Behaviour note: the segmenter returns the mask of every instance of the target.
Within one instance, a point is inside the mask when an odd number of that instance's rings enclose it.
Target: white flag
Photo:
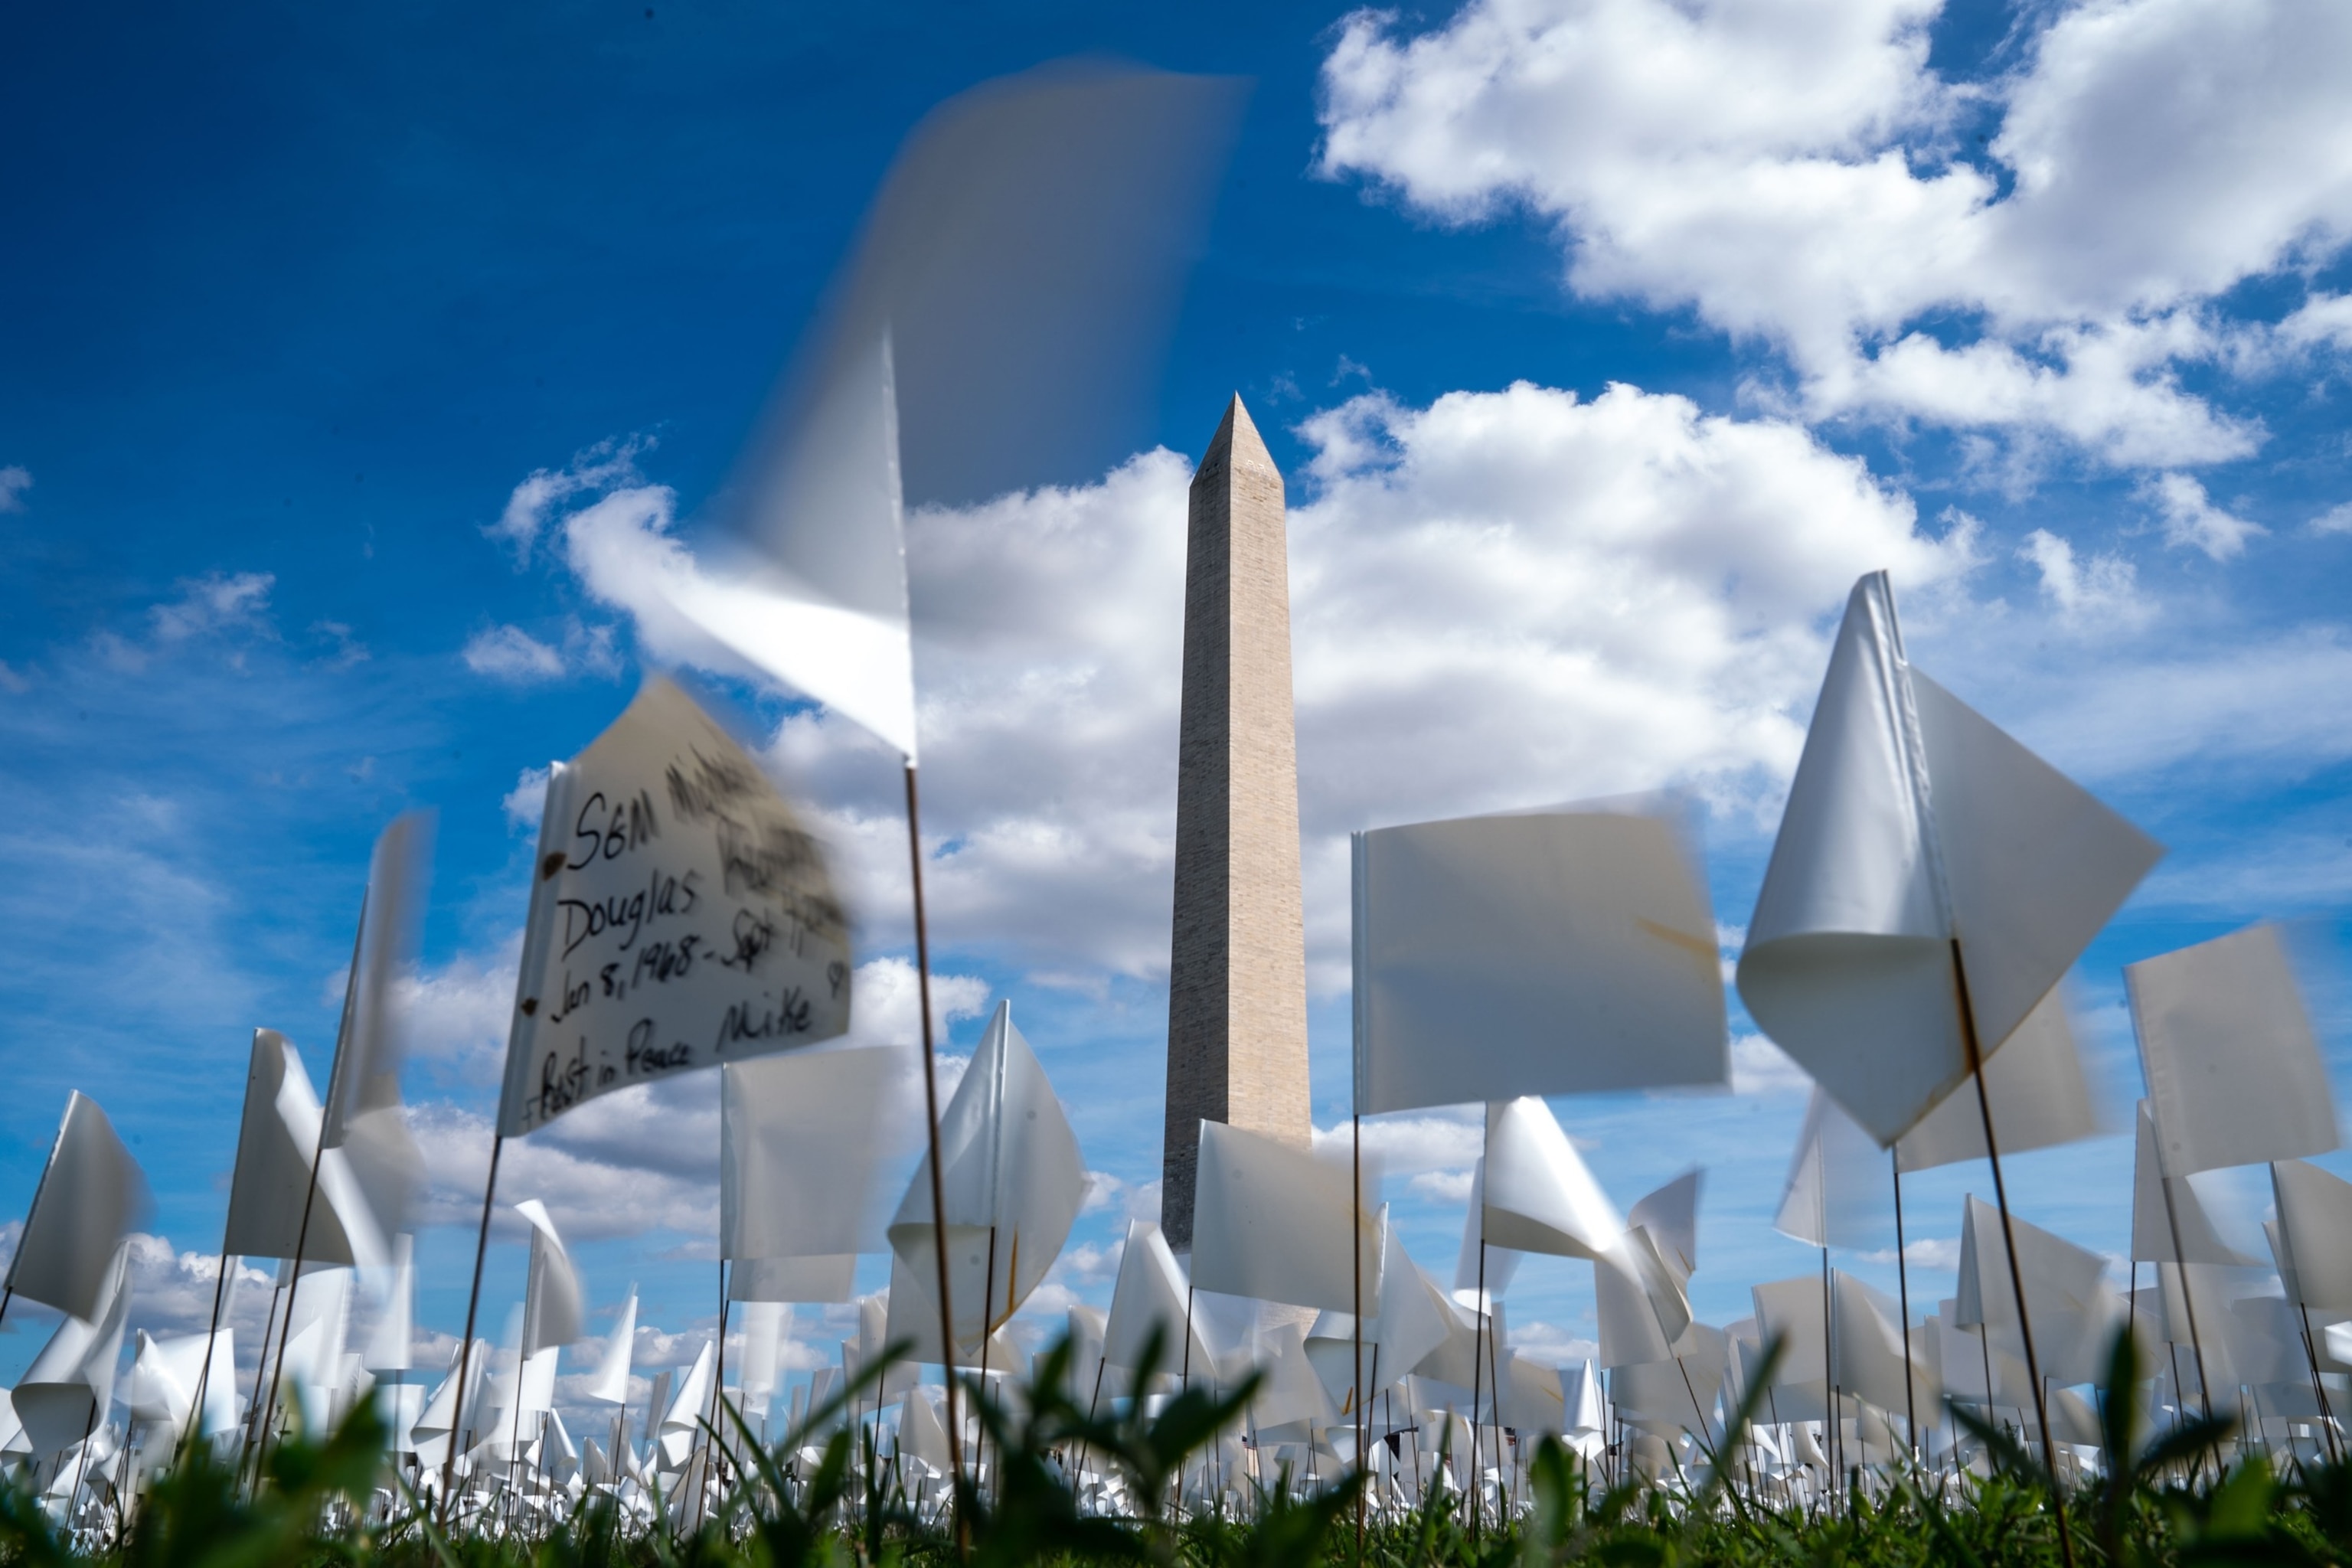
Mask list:
[[[729,1065],[722,1070],[720,1256],[730,1259],[785,1259],[852,1254],[876,1249],[864,1235],[883,1156],[895,1142],[885,1112],[897,1108],[894,1092],[904,1078],[905,1051],[881,1047],[791,1054]]]
[[[2148,1102],[2142,1100],[2137,1113],[2131,1254],[2133,1260],[2245,1268],[2255,1261],[2224,1242],[2210,1215],[2193,1176],[2165,1177],[2158,1150],[2158,1135]]]
[[[1696,1265],[1697,1209],[1705,1175],[1704,1168],[1694,1167],[1637,1201],[1628,1214],[1628,1225],[1642,1226],[1649,1233],[1664,1262],[1685,1286]]]
[[[1563,1366],[1559,1371],[1564,1411],[1563,1429],[1573,1437],[1604,1432],[1609,1416],[1596,1368],[1589,1358]]]
[[[2125,973],[2165,1174],[2178,1176],[2203,1170],[2302,1157],[2334,1150],[2340,1141],[2329,1081],[2279,929],[2265,923],[2125,967]]]
[[[73,1090],[8,1267],[5,1289],[17,1295],[87,1321],[101,1316],[122,1239],[152,1205],[143,1173],[97,1102]]]
[[[1479,1310],[1507,1290],[1524,1255],[1515,1248],[1487,1243],[1485,1239],[1486,1210],[1486,1158],[1483,1152],[1473,1162],[1470,1197],[1465,1208],[1453,1284],[1455,1298]]]
[[[1476,1100],[1725,1081],[1728,1074],[1725,1009],[1714,924],[1696,870],[1665,816],[1643,810],[1584,809],[1467,818],[1376,830],[1354,836],[1355,1110],[1363,1114]]]
[[[37,1458],[46,1458],[85,1438],[110,1406],[131,1297],[126,1277],[128,1245],[117,1245],[100,1282],[93,1320],[68,1313],[21,1377],[12,1394],[13,1407]]]
[[[2292,1294],[2304,1305],[2333,1312],[2352,1311],[2352,1183],[2299,1160],[2276,1162],[2271,1167],[2280,1234],[2295,1275]]]
[[[583,1392],[585,1397],[601,1403],[625,1406],[628,1397],[637,1314],[637,1290],[633,1284],[587,1388]]]
[[[1816,1084],[1811,1093],[1773,1226],[1780,1233],[1809,1245],[1866,1248],[1892,1241],[1892,1172],[1887,1156],[1861,1126]]]
[[[764,1418],[770,1396],[777,1385],[782,1344],[789,1335],[793,1314],[785,1302],[747,1302],[743,1315],[744,1353],[740,1384],[747,1416]]]
[[[527,1361],[545,1349],[572,1343],[583,1336],[585,1322],[584,1294],[576,1269],[542,1202],[531,1198],[513,1206],[532,1226],[520,1352]]]
[[[2000,1150],[2006,1154],[2061,1145],[2100,1135],[2105,1127],[2087,1084],[2061,985],[2045,995],[1997,1053],[1985,1060],[1983,1080]],[[1974,1081],[1964,1079],[1896,1142],[1898,1168],[1908,1173],[1986,1156],[1982,1112]]]
[[[320,1149],[323,1110],[293,1045],[275,1030],[256,1029],[229,1201],[226,1249],[230,1256],[260,1257],[376,1268],[387,1261],[389,1246],[342,1149]]]
[[[226,1327],[214,1336],[201,1334],[156,1339],[139,1330],[126,1404],[134,1418],[164,1424],[175,1436],[185,1436],[194,1414],[195,1387],[201,1381],[205,1386],[203,1433],[208,1436],[235,1428],[237,1400],[235,1390],[233,1335]],[[215,1373],[208,1378],[204,1373],[209,1345]]]
[[[1474,1337],[1473,1325],[1464,1312],[1407,1253],[1393,1226],[1384,1226],[1380,1289],[1377,1297],[1376,1365],[1367,1367],[1368,1375],[1381,1386],[1421,1371],[1430,1358],[1442,1352],[1459,1335],[1465,1340]]]
[[[730,487],[732,530],[743,547],[719,574],[667,574],[652,585],[678,612],[749,661],[860,724],[914,763],[917,752],[903,518],[907,485],[920,500],[964,504],[1054,479],[1097,473],[1110,449],[1089,441],[1083,468],[1071,469],[1070,440],[1131,399],[1188,258],[1236,97],[1230,82],[1067,62],[1049,71],[987,83],[940,106],[908,139],[873,205],[861,238]]]
[[[950,1458],[945,1426],[928,1392],[920,1387],[908,1389],[904,1396],[899,1425],[899,1443],[903,1456],[929,1468],[934,1475],[945,1476],[950,1468]]]
[[[1899,1324],[1900,1304],[1842,1270],[1832,1270],[1834,1386],[1843,1394],[1857,1395],[1888,1412],[1905,1415],[1910,1409],[1923,1409],[1932,1415],[1938,1408],[1940,1389],[1906,1352]]]
[[[552,768],[546,795],[499,1124],[501,1136],[522,1136],[593,1097],[679,1072],[810,1045],[848,1028],[851,966],[845,917],[835,897],[821,849],[752,759],[675,683],[656,676],[618,720],[571,764]]]
[[[1160,1337],[1160,1357],[1157,1371],[1163,1375],[1183,1370],[1214,1373],[1217,1365],[1198,1323],[1190,1320],[1187,1283],[1159,1226],[1139,1219],[1130,1221],[1103,1334],[1102,1359],[1106,1365],[1126,1371],[1139,1370],[1145,1349],[1155,1331]]]
[[[1819,1273],[1758,1284],[1750,1289],[1759,1346],[1778,1339],[1781,1349],[1769,1386],[1773,1400],[1764,1408],[1768,1419],[1777,1422],[1825,1418],[1827,1410],[1828,1324],[1826,1289]]]
[[[819,1303],[845,1302],[854,1299],[857,1253],[736,1259],[729,1272],[730,1300]]]
[[[1608,1253],[1594,1260],[1597,1323],[1603,1359],[1612,1367],[1664,1361],[1681,1352],[1683,1336],[1693,1329],[1693,1317],[1685,1289],[1645,1227],[1628,1228]]]
[[[381,1271],[379,1312],[363,1356],[362,1365],[370,1372],[404,1372],[413,1365],[412,1352],[415,1276],[413,1234],[403,1232],[393,1238],[388,1267]]]
[[[1728,1363],[1729,1342],[1723,1331],[1704,1324],[1692,1324],[1688,1345],[1679,1354],[1648,1363],[1617,1365],[1612,1372],[1612,1391],[1620,1417],[1629,1425],[1668,1437],[1686,1431],[1706,1439],[1716,1429],[1715,1411]]]
[[[1863,577],[1849,600],[1738,966],[1739,991],[1754,1019],[1883,1145],[1896,1141],[1960,1081],[1969,1069],[1957,980],[1963,962],[1979,1051],[1994,1054],[2053,985],[2162,852],[2153,842],[1907,664],[1885,574]]]
[[[1191,1281],[1198,1289],[1301,1306],[1351,1311],[1360,1293],[1366,1301],[1380,1300],[1380,1229],[1372,1215],[1357,1203],[1349,1168],[1224,1122],[1201,1122]],[[1352,1213],[1358,1254],[1350,1255],[1349,1217]]]
[[[662,1470],[682,1470],[688,1459],[703,1440],[701,1424],[714,1415],[714,1342],[705,1342],[688,1373],[671,1399],[656,1430]]]
[[[322,1109],[321,1142],[341,1152],[378,1232],[392,1235],[408,1226],[411,1207],[427,1184],[423,1157],[409,1129],[401,1089],[404,1024],[397,1003],[400,982],[408,978],[424,912],[433,833],[431,814],[413,811],[397,817],[380,835],[373,852],[329,1088]]]
[[[2103,1379],[2114,1331],[2125,1319],[2125,1305],[2105,1280],[2105,1258],[2048,1230],[2011,1218],[2032,1335],[2042,1373],[2060,1385]],[[1962,1255],[1956,1322],[1986,1329],[1993,1349],[2021,1355],[2025,1342],[2017,1321],[2017,1295],[2010,1272],[2000,1218],[1994,1208],[1971,1195],[1965,1200]]]
[[[1276,1441],[1309,1441],[1316,1431],[1337,1424],[1340,1413],[1308,1357],[1305,1339],[1306,1325],[1294,1321],[1281,1323],[1260,1334],[1254,1357],[1263,1379],[1250,1408],[1250,1421],[1259,1433]]]
[[[1001,1002],[940,1121],[940,1143],[950,1270],[949,1286],[959,1342],[975,1342],[1007,1322],[1050,1270],[1085,1200],[1085,1165],[1074,1134],[1039,1061],[1011,1019],[1009,1002]],[[890,1246],[908,1268],[936,1279],[929,1156],[924,1154],[888,1230]]]
[[[1617,1244],[1625,1226],[1578,1154],[1546,1102],[1531,1096],[1487,1107],[1483,1189],[1484,1240],[1490,1246],[1588,1259],[1601,1258]]]

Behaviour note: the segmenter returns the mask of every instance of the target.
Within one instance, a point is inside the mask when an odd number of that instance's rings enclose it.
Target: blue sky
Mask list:
[[[1893,568],[1918,663],[2171,847],[2080,971],[2084,1046],[2120,1129],[2137,1089],[2118,965],[2270,916],[2336,930],[2352,893],[2352,648],[2343,590],[2352,565],[2352,153],[2340,19],[2285,5],[2133,0],[2091,5],[1518,0],[1352,18],[1339,6],[758,8],[658,3],[548,11],[162,10],[129,31],[64,8],[23,16],[0,73],[9,208],[0,247],[0,769],[14,806],[0,839],[0,1041],[16,1089],[0,1105],[0,1194],[27,1199],[67,1090],[97,1096],[144,1160],[160,1200],[139,1321],[182,1325],[202,1302],[181,1258],[215,1247],[251,1027],[284,1028],[322,1077],[370,841],[396,811],[435,806],[440,832],[410,1089],[439,1181],[422,1250],[421,1323],[456,1330],[530,852],[526,771],[584,746],[658,657],[588,545],[689,542],[899,140],[930,104],[986,77],[1084,52],[1254,80],[1241,137],[1159,382],[1124,429],[1021,494],[914,518],[910,534],[942,984],[967,1050],[992,996],[1011,995],[1105,1181],[1057,1287],[1105,1300],[1108,1247],[1157,1174],[1184,475],[1237,389],[1289,477],[1318,1122],[1346,1115],[1345,833],[1358,826],[1672,784],[1705,799],[1711,888],[1735,952],[1839,607],[1856,574]],[[650,1324],[682,1334],[710,1320],[715,1084],[571,1129],[510,1164],[505,1196],[549,1198],[604,1309],[637,1279]],[[1621,1204],[1697,1162],[1710,1167],[1696,1302],[1713,1321],[1746,1315],[1746,1285],[1815,1266],[1769,1230],[1802,1082],[1738,1021],[1737,1093],[1559,1105]],[[857,908],[872,1038],[912,1025],[892,765],[844,725],[740,683],[731,692],[836,845]],[[2014,1162],[2019,1209],[2102,1251],[2123,1247],[2130,1144],[2119,1138]],[[1423,1121],[1382,1134],[1411,1246],[1431,1268],[1451,1269],[1467,1135]],[[1591,1331],[1583,1270],[1530,1261],[1510,1300],[1552,1346]],[[1979,1167],[1916,1183],[1912,1235],[1949,1239]],[[522,1273],[514,1235],[492,1253],[492,1325]],[[2352,1062],[2343,1007],[2321,996],[2332,1062]],[[691,1339],[646,1338],[648,1365],[690,1355]],[[1921,1267],[1914,1303],[1952,1285]]]

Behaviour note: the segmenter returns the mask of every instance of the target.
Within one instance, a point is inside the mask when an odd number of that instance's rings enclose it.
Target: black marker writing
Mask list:
[[[602,791],[593,793],[584,803],[575,819],[574,837],[579,846],[568,868],[576,871],[600,859],[615,859],[659,837],[651,795],[641,790],[629,799],[616,805],[610,804]]]
[[[786,986],[772,1007],[751,1003],[740,1003],[730,1005],[719,1028],[717,1045],[722,1055],[730,1045],[747,1041],[764,1041],[805,1033],[812,1029],[813,1006],[798,986]]]
[[[663,1072],[693,1065],[691,1047],[681,1041],[666,1047],[656,1047],[652,1044],[656,1027],[654,1019],[645,1018],[633,1026],[628,1035],[625,1058],[627,1072],[632,1077]]]
[[[627,933],[618,944],[620,951],[629,951],[647,920],[667,916],[682,916],[691,911],[697,903],[698,873],[691,871],[679,878],[656,869],[649,875],[646,888],[625,897],[614,893],[599,900],[559,899],[564,925],[562,956],[568,958],[585,940],[625,929]]]

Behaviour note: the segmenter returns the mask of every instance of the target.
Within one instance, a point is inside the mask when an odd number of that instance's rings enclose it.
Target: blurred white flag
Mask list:
[[[1663,810],[1587,808],[1426,823],[1360,833],[1354,838],[1355,1110],[1360,1114],[1527,1096],[1723,1082],[1727,1075],[1725,1008],[1715,928],[1695,864]]]
[[[2332,1089],[2280,929],[2260,923],[2221,938],[2126,966],[2125,973],[2164,1173],[2176,1177],[2203,1170],[2307,1156],[2334,1150],[2341,1142]]]
[[[1223,1122],[1201,1122],[1191,1281],[1198,1289],[1301,1306],[1352,1311],[1360,1292],[1366,1302],[1380,1300],[1381,1232],[1373,1215],[1359,1203],[1349,1167]],[[1350,1256],[1351,1228],[1359,1252]]]
[[[6,1290],[80,1319],[94,1320],[102,1313],[122,1240],[152,1205],[144,1174],[98,1103],[76,1090],[71,1093],[5,1276]]]

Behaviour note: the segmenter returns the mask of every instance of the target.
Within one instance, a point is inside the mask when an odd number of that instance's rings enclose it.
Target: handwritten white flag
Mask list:
[[[845,1033],[849,1024],[851,960],[845,922],[818,845],[746,752],[673,682],[656,676],[609,730],[571,763],[551,770],[499,1123],[501,1136],[522,1136],[595,1096],[671,1074],[812,1044]]]

